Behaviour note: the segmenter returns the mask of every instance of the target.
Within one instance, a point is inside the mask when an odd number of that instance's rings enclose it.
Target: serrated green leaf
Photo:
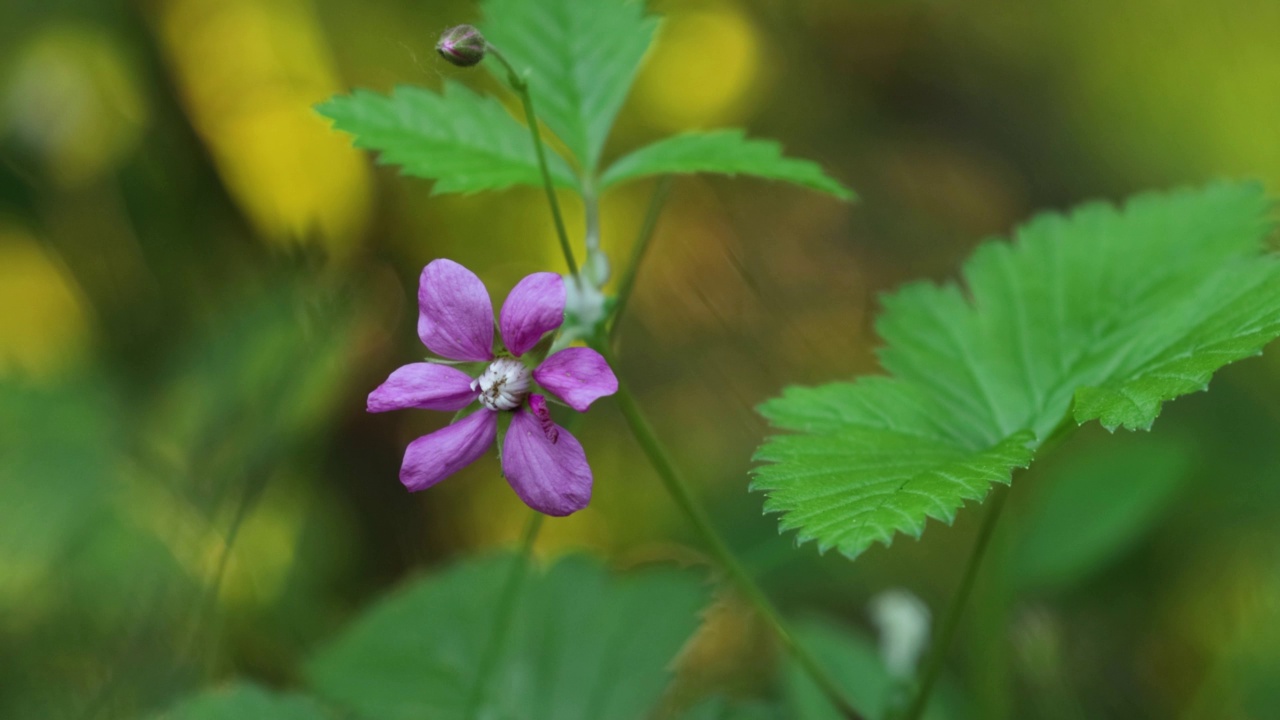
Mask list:
[[[983,498],[991,482],[1009,482],[1013,468],[1029,464],[1035,450],[1069,414],[1074,398],[1077,423],[1099,418],[1105,427],[1149,428],[1164,401],[1204,386],[1216,368],[1256,353],[1280,332],[1280,261],[1261,247],[1270,226],[1271,203],[1256,184],[1217,184],[1207,189],[1138,196],[1120,210],[1105,204],[1089,204],[1068,215],[1042,215],[1019,230],[1014,243],[986,242],[963,267],[964,289],[956,284],[913,284],[886,298],[878,329],[886,343],[880,358],[890,376],[789,391],[760,408],[776,427],[802,433],[771,437],[759,451],[754,488],[768,493],[767,511],[782,513],[781,527],[854,558],[877,540],[887,544],[898,531],[918,536],[929,517],[949,522],[966,500]]]
[[[487,0],[482,4],[485,20],[481,28],[487,39],[528,79],[539,116],[568,147],[588,174],[594,174],[606,139],[657,28],[658,18],[646,14],[642,0]],[[490,61],[485,64],[503,82],[507,74],[500,64]]]
[[[697,575],[661,567],[614,577],[595,561],[573,556],[527,578],[504,652],[496,665],[478,716],[495,720],[635,720],[655,705],[667,681],[667,665],[695,628],[708,595]],[[465,562],[439,575],[420,580],[378,604],[310,663],[308,673],[317,692],[374,719],[399,720],[462,718],[494,631],[498,601],[513,558],[505,556]]]
[[[681,134],[661,140],[619,159],[604,174],[601,181],[602,187],[645,176],[668,174],[714,173],[730,175],[745,175],[783,181],[830,194],[843,200],[852,200],[855,196],[853,192],[825,174],[819,165],[810,161],[784,157],[780,145],[773,141],[746,138],[741,130],[732,129],[719,131]]]
[[[481,96],[456,83],[446,83],[442,95],[421,87],[399,86],[389,97],[365,89],[331,99],[315,107],[320,114],[333,120],[336,129],[353,134],[356,147],[380,152],[379,162],[400,166],[405,174],[436,181],[432,192],[439,194],[501,189],[517,185],[541,186],[542,180],[529,132],[494,98]],[[548,157],[554,182],[563,186],[573,186],[577,180],[563,159],[553,155]]]
[[[208,691],[179,703],[172,708],[155,716],[154,720],[329,720],[334,717],[313,701],[300,695],[275,693],[249,683],[236,683],[229,687]]]

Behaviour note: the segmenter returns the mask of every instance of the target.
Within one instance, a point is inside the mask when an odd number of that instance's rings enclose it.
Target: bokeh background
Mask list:
[[[363,397],[394,368],[423,354],[414,332],[416,275],[428,260],[446,255],[475,269],[499,298],[527,272],[563,268],[539,190],[447,198],[356,151],[309,107],[339,91],[461,79],[498,92],[491,80],[438,61],[432,46],[442,28],[478,18],[473,3],[418,0],[5,0],[0,6],[0,718],[142,717],[189,691],[237,675],[288,688],[306,654],[397,582],[460,556],[513,543],[527,515],[488,458],[427,493],[408,495],[396,480],[403,446],[445,420],[434,412],[366,415]],[[971,0],[654,0],[668,18],[609,144],[613,155],[677,130],[739,124],[821,164],[863,196],[852,206],[789,187],[722,179],[679,179],[621,334],[621,367],[732,543],[789,612],[827,615],[872,638],[868,599],[888,587],[904,587],[938,609],[955,586],[980,513],[968,507],[955,523],[849,562],[781,538],[747,487],[751,455],[766,430],[751,408],[789,383],[817,383],[874,371],[876,295],[910,278],[947,278],[975,245],[1040,210],[1221,177],[1256,177],[1280,191],[1280,4],[1270,0]],[[1280,709],[1280,352],[1223,371],[1211,390],[1169,405],[1150,437],[1085,429],[1036,471],[1020,476],[949,669],[968,716],[983,718],[1273,718]],[[594,505],[570,519],[547,522],[536,550],[545,557],[582,549],[621,567],[656,558],[706,562],[608,401],[598,404],[579,431],[597,474]],[[770,652],[750,618],[727,599],[687,673],[691,682],[749,696],[769,693]],[[620,264],[635,237],[651,187],[639,184],[605,198],[604,241]]]

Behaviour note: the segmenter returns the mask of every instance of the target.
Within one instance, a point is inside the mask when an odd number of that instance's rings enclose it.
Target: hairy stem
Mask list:
[[[499,599],[499,604],[495,620],[495,628],[478,669],[477,679],[468,700],[466,716],[469,720],[475,720],[479,714],[484,695],[504,650],[514,618],[521,589],[531,563],[532,549],[542,525],[544,515],[533,510],[524,530],[518,555],[514,557]]]
[[[632,255],[619,285],[612,314],[611,323],[608,332],[608,341],[610,346],[615,345],[623,314],[626,309],[636,281],[639,270],[655,232],[658,220],[670,194],[673,181],[671,176],[665,174],[657,182],[639,234],[632,250]]]
[[[527,81],[516,71],[514,67],[496,47],[489,43],[487,50],[490,54],[501,62],[508,72],[508,82],[521,100],[535,150],[546,194],[563,254],[571,274],[577,282],[582,283],[576,261],[574,257],[548,164],[544,144],[541,138],[538,120]]]
[[[807,650],[797,642],[787,629],[779,612],[761,588],[739,562],[715,528],[706,512],[676,469],[663,445],[642,413],[626,385],[620,382],[615,398],[629,428],[677,505],[693,525],[708,549],[742,594],[771,628],[782,644],[846,720],[863,720],[863,716],[852,707],[834,681]],[[605,343],[596,341],[595,348],[616,368]]]

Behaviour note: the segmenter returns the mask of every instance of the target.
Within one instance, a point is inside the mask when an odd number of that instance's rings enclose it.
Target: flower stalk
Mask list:
[[[629,428],[674,501],[694,527],[708,549],[738,589],[770,627],[789,654],[794,658],[846,720],[864,720],[863,716],[851,705],[835,682],[808,651],[798,643],[786,627],[780,613],[760,587],[737,559],[721,536],[715,529],[707,513],[676,469],[667,452],[625,384],[620,381],[615,397]],[[606,343],[595,342],[596,350],[609,359],[610,355]]]
[[[571,275],[580,286],[582,282],[577,263],[574,257],[546,156],[546,151],[540,133],[539,124],[528,83],[496,46],[489,43],[486,47],[488,52],[504,66],[508,75],[508,82],[516,94],[520,97],[534,147],[549,206],[551,210],[559,242]]]
[[[712,524],[709,517],[676,470],[667,453],[625,386],[619,385],[617,392],[618,404],[634,436],[659,475],[672,498],[692,523],[716,559],[738,588],[771,628],[784,646],[846,720],[864,720],[863,716],[850,704],[834,681],[786,628],[779,612],[737,559]],[[492,44],[486,43],[485,50],[505,67],[512,90],[520,97],[533,142],[546,194],[563,254],[578,288],[585,292],[587,284],[575,261],[551,175],[528,82],[516,70],[513,64]],[[617,305],[610,319],[614,325],[608,337],[615,337],[618,319],[632,292],[638,267],[656,227],[657,220],[669,192],[669,177],[660,182],[646,217],[636,249],[623,281]],[[600,253],[597,199],[588,178],[585,182],[584,202],[587,210],[587,262]],[[609,362],[611,343],[598,332],[591,345]],[[607,278],[591,278],[601,284]]]

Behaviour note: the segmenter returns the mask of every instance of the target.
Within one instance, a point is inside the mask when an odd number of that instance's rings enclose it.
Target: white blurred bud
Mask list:
[[[590,282],[580,282],[572,276],[564,276],[566,292],[566,303],[565,322],[552,349],[554,351],[567,346],[576,340],[593,338],[609,315],[608,299],[601,290]]]
[[[931,617],[928,607],[917,597],[905,589],[889,589],[875,596],[870,602],[869,611],[872,622],[879,631],[881,656],[890,675],[899,679],[913,679],[921,656],[929,643],[931,628]]]

